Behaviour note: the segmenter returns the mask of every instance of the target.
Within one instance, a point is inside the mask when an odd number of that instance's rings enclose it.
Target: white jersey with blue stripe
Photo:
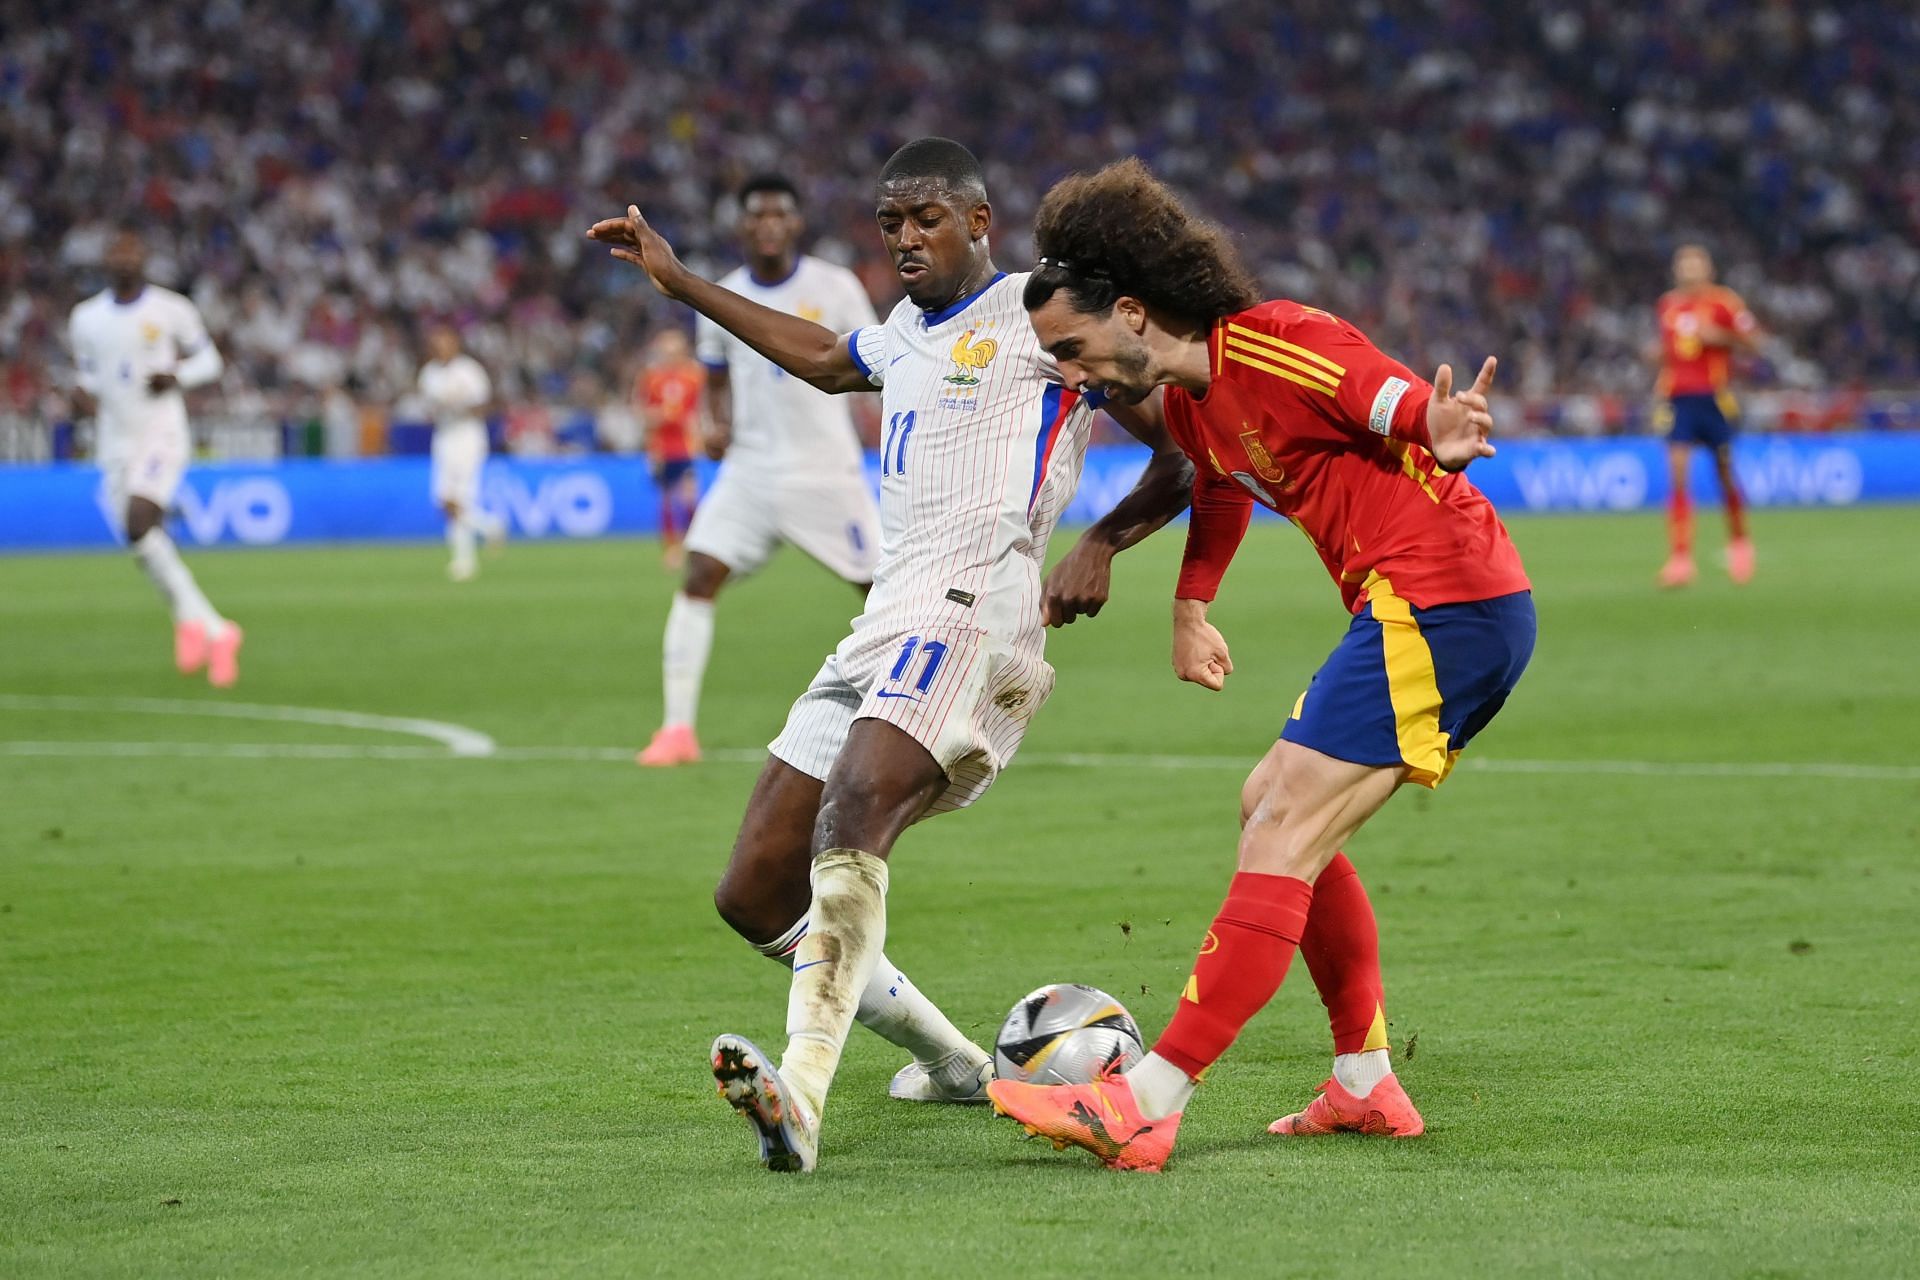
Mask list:
[[[195,304],[185,295],[148,283],[131,302],[120,302],[109,288],[75,306],[68,323],[78,385],[98,400],[96,454],[103,459],[121,456],[163,438],[186,448],[188,423],[185,400],[179,388],[155,394],[148,389],[148,379],[155,373],[174,373],[183,387],[196,386],[220,373],[222,363]]]
[[[845,398],[825,393],[790,375],[703,315],[696,323],[696,355],[710,369],[727,369],[732,397],[732,442],[724,462],[728,470],[753,476],[757,482],[861,475],[862,463],[860,441]],[[744,265],[719,280],[720,286],[778,311],[808,319],[839,333],[876,323],[874,308],[858,278],[848,269],[802,254],[785,280],[761,281]]]
[[[1062,384],[1053,361],[1041,349],[1020,299],[1027,276],[1001,274],[981,290],[933,313],[902,300],[883,323],[856,329],[847,338],[849,352],[870,381],[882,389],[881,482],[881,554],[872,591],[856,630],[971,626],[1039,653],[1042,642],[1040,584],[1047,543],[1058,516],[1077,486],[1096,405]]]

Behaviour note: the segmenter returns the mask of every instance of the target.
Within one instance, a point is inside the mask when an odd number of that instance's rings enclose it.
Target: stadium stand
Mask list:
[[[1651,375],[1641,356],[1673,243],[1702,238],[1775,336],[1748,381],[1782,390],[1759,419],[1809,425],[1878,411],[1885,426],[1912,422],[1913,404],[1866,397],[1863,389],[1920,386],[1920,104],[1895,85],[1920,58],[1920,18],[1898,6],[1796,6],[1684,0],[1638,15],[1595,0],[1518,0],[1510,4],[1123,5],[1112,0],[1002,0],[871,13],[853,0],[641,0],[588,4],[416,3],[148,6],[129,0],[74,0],[0,37],[0,411],[51,423],[63,416],[64,324],[115,220],[132,216],[150,230],[156,275],[192,293],[229,356],[224,408],[235,420],[310,420],[350,452],[360,404],[406,407],[420,323],[433,316],[458,320],[510,400],[561,422],[615,397],[646,328],[669,316],[579,239],[588,220],[639,199],[689,258],[720,271],[729,261],[730,188],[747,172],[782,167],[802,180],[822,254],[854,264],[883,304],[898,296],[871,227],[868,180],[901,138],[931,131],[965,138],[987,161],[1007,266],[1027,260],[1025,227],[1040,191],[1062,173],[1136,151],[1235,229],[1272,290],[1335,309],[1424,364],[1498,351],[1533,429],[1593,434],[1637,428]]]

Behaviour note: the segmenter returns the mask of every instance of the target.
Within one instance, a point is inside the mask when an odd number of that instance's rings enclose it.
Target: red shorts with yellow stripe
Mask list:
[[[1376,577],[1342,641],[1312,679],[1282,731],[1281,738],[1345,761],[1367,765],[1407,767],[1409,780],[1434,788],[1448,775],[1460,751],[1498,713],[1529,663],[1536,638],[1536,616],[1530,591],[1421,609],[1394,595],[1390,581]]]

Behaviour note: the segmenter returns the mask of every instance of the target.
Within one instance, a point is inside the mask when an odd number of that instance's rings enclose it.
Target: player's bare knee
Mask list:
[[[1243,829],[1270,793],[1275,791],[1281,782],[1285,755],[1279,742],[1256,764],[1244,781],[1240,798],[1240,821]]]
[[[1264,803],[1256,809],[1243,829],[1238,851],[1238,869],[1262,874],[1290,876],[1311,881],[1331,858],[1332,850],[1321,847],[1326,843],[1321,824],[1306,821],[1298,810]]]
[[[1257,768],[1245,779],[1240,796],[1240,825],[1244,829],[1259,809],[1266,792],[1265,779],[1261,769]]]
[[[161,525],[164,514],[157,505],[143,498],[135,498],[129,501],[125,516],[126,535],[129,543],[136,543]]]
[[[889,820],[900,805],[891,787],[876,785],[860,789],[829,786],[823,796],[816,824],[813,845],[815,852],[833,848],[855,848],[885,856],[897,832],[891,829],[906,825]]]
[[[1312,879],[1332,856],[1329,834],[1334,812],[1298,769],[1288,769],[1286,759],[1265,761],[1250,779],[1242,801],[1246,812],[1239,848],[1239,870]]]
[[[751,941],[762,941],[766,939],[756,937],[754,903],[729,876],[723,876],[714,888],[713,898],[716,911],[725,923],[737,933]]]
[[[822,790],[812,843],[815,852],[833,848],[856,848],[885,858],[897,836],[926,813],[947,787],[947,776],[923,745],[895,726],[875,719],[857,720]]]
[[[733,875],[730,869],[716,884],[713,895],[716,911],[728,926],[750,943],[760,946],[770,942],[791,926],[799,913],[789,913],[791,918],[777,919],[780,914],[767,894],[760,892],[744,878]]]
[[[1247,777],[1241,793],[1241,825],[1243,830],[1257,822],[1271,828],[1283,823],[1292,807],[1290,794],[1283,771],[1269,758],[1261,762]]]
[[[711,600],[716,597],[731,572],[725,563],[698,552],[693,552],[688,557],[682,584],[682,593],[694,600]]]
[[[944,778],[937,774],[930,780],[907,776],[874,778],[859,786],[837,785],[830,781],[822,797],[812,843],[815,853],[834,848],[854,848],[886,858],[899,835],[925,813],[944,787]]]
[[[714,887],[713,900],[716,912],[727,924],[737,932],[742,932],[743,913],[739,893],[724,874]]]
[[[1284,796],[1266,792],[1260,796],[1248,811],[1242,825],[1243,836],[1267,842],[1284,841],[1291,837],[1290,809]]]

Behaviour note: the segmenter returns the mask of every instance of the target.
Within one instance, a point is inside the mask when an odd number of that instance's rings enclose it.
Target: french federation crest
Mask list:
[[[949,352],[954,368],[942,379],[946,386],[939,398],[941,408],[971,410],[977,407],[979,390],[986,370],[998,353],[998,344],[993,338],[984,337],[976,338],[976,330],[970,328],[956,339]]]
[[[992,338],[982,338],[976,342],[972,341],[976,331],[970,328],[956,340],[950,352],[955,368],[943,380],[950,384],[963,387],[977,387],[981,380],[981,375],[997,354],[997,344]]]

